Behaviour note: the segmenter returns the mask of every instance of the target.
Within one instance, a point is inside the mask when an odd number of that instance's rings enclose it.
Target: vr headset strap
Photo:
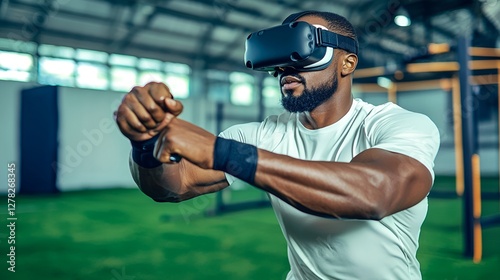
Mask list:
[[[352,53],[357,54],[358,52],[358,45],[356,41],[349,37],[345,36],[326,30],[321,29],[319,35],[320,33],[318,45],[342,49]]]

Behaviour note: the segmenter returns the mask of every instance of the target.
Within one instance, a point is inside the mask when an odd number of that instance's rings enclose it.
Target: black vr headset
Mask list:
[[[258,71],[267,71],[276,77],[280,68],[289,67],[293,68],[299,71],[313,71],[325,69],[329,65],[333,58],[333,48],[342,49],[354,54],[358,54],[358,44],[356,40],[321,28],[302,21],[294,21],[299,18],[314,11],[307,11],[289,15],[281,25],[251,33],[246,39],[244,60],[246,67]]]

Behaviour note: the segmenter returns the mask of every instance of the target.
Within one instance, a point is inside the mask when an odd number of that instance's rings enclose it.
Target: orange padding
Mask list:
[[[481,210],[481,187],[480,164],[480,158],[478,154],[472,154],[472,163],[473,189],[472,191],[473,201],[474,231],[473,258],[473,262],[478,263],[481,261],[482,255],[482,231],[480,222]]]
[[[438,44],[434,43],[432,43],[428,45],[428,52],[431,54],[438,54],[445,53],[450,51],[450,45],[445,43]]]
[[[480,158],[478,154],[473,154],[472,157],[472,172],[473,186],[472,184],[473,189],[472,193],[473,199],[473,215],[475,219],[479,219],[481,215],[481,187],[480,164]]]
[[[474,223],[474,238],[473,243],[474,241],[473,248],[473,261],[474,263],[478,263],[481,261],[482,257],[482,232],[481,225],[479,220],[475,220]]]

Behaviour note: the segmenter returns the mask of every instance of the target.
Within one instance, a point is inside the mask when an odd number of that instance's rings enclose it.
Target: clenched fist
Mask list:
[[[154,154],[155,158],[161,162],[166,163],[171,163],[171,155],[178,155],[196,165],[204,169],[211,169],[213,165],[214,143],[215,145],[216,136],[209,132],[193,124],[178,118],[173,118],[169,123],[165,129],[163,129],[155,145]]]
[[[150,82],[143,87],[134,87],[129,93],[125,95],[115,114],[115,119],[122,134],[131,140],[136,141],[144,141],[152,138],[164,129],[174,117],[178,116],[183,111],[183,106],[181,102],[174,100],[169,88],[163,83]]]

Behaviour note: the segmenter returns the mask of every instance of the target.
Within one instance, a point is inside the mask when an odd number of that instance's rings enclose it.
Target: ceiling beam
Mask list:
[[[198,23],[212,23],[213,25],[225,27],[231,29],[239,29],[249,31],[253,29],[253,28],[247,26],[242,24],[234,23],[229,23],[225,22],[218,17],[215,13],[207,13],[203,16],[197,15],[192,14],[187,12],[173,9],[165,5],[156,5],[156,10],[158,14],[166,15],[175,18],[179,18],[179,19],[192,21]],[[103,2],[114,3],[114,0],[97,0]]]
[[[112,19],[110,24],[108,33],[109,38],[113,38],[115,42],[119,40],[118,36],[122,19],[125,13],[126,12],[125,7],[116,5],[112,10],[114,10],[113,11],[110,16]]]
[[[86,48],[94,50],[112,53],[110,47],[113,39],[80,34],[76,34],[69,32],[49,29],[45,29],[40,39],[40,43],[54,43],[52,42],[46,42],[44,37],[50,37],[57,38],[58,42],[65,42],[59,45],[77,48]],[[195,60],[191,52],[183,50],[164,47],[154,47],[149,45],[136,43],[131,43],[122,54],[132,55],[146,58],[150,58],[173,62],[184,63],[193,67]],[[12,31],[16,31],[23,28],[24,24],[0,19],[0,37],[9,38]],[[230,60],[223,64],[218,65],[223,69],[228,70],[241,71],[245,69],[241,64],[240,61]],[[85,45],[84,45],[80,42],[85,42]]]
[[[9,0],[0,0],[0,18],[6,17],[5,16],[9,7]]]
[[[208,40],[212,38],[215,28],[214,24],[211,21],[206,28],[206,30],[203,34],[198,41],[198,46],[199,44],[200,51],[197,55],[197,60],[198,60],[202,61],[204,57],[206,57],[209,55],[206,53],[208,43],[207,42]],[[231,7],[232,6],[228,3],[224,3],[220,6],[213,7],[215,8],[213,9],[217,9],[217,13],[220,21],[225,21]],[[213,5],[219,5],[216,0]]]
[[[54,0],[45,0],[41,5],[37,5],[38,7],[37,12],[31,19],[31,25],[30,27],[32,28],[29,40],[36,42],[38,41],[38,37],[39,37],[43,29],[48,16],[49,16],[53,13],[54,9],[53,4]]]
[[[110,46],[114,39],[81,34],[77,34],[70,32],[51,29],[46,28],[42,35],[44,36],[57,38],[63,41],[85,42],[85,45],[94,45],[94,49],[107,52],[112,53]],[[186,58],[187,60],[191,60],[192,55],[188,51],[164,47],[156,47],[143,44],[134,43],[129,45],[129,49],[141,49],[145,51],[151,51],[158,54],[162,54],[162,57],[165,57],[165,54],[174,53],[179,56]],[[13,31],[23,28],[23,24],[15,22],[3,20],[0,20],[0,37],[13,37],[8,35]],[[69,47],[79,48],[79,46],[75,44]]]
[[[211,8],[215,10],[218,16],[221,16],[229,11],[233,11],[245,14],[256,17],[264,17],[266,16],[259,11],[261,10],[256,9],[238,6],[236,4],[237,0],[183,0],[186,2],[191,2],[195,5],[203,4],[207,9]]]
[[[109,18],[97,16],[89,14],[84,14],[84,13],[65,10],[58,10],[57,16],[71,19],[77,21],[79,20],[84,21],[90,21],[95,22],[101,24],[109,24]],[[169,31],[163,29],[147,27],[146,31],[155,34],[163,36],[169,36],[176,37],[193,40],[197,39],[198,37],[190,34],[178,31],[169,30]],[[38,9],[36,5],[29,4],[15,0],[10,4],[16,8],[23,9],[28,8],[33,10]],[[214,43],[223,45],[228,42],[215,39]],[[129,21],[126,25],[127,29],[132,29],[135,27]],[[27,28],[24,25],[23,28]],[[22,38],[25,40],[28,38]],[[110,1],[112,0],[105,0]]]
[[[143,22],[137,25],[133,25],[133,27],[129,29],[128,33],[120,40],[119,41],[115,41],[112,45],[112,49],[114,49],[117,51],[121,51],[127,47],[127,46],[139,32],[149,27],[151,23],[157,15],[156,8],[152,8],[154,9],[151,13],[147,15]]]

